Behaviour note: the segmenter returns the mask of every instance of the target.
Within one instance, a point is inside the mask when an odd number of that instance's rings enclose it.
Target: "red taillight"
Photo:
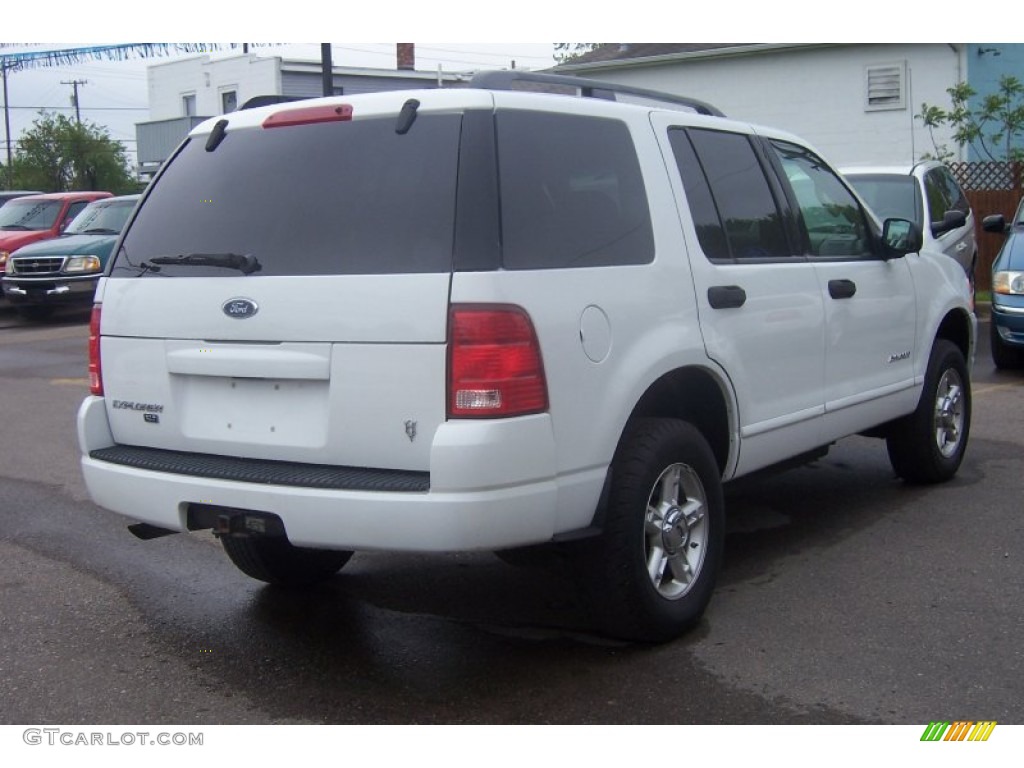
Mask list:
[[[88,369],[91,394],[103,396],[102,372],[100,354],[100,330],[101,306],[97,303],[93,308],[90,322],[88,347],[89,357]]]
[[[262,124],[263,128],[285,127],[298,125],[327,122],[347,121],[352,119],[353,109],[349,104],[317,106],[287,109],[275,112],[265,119]]]
[[[530,318],[521,308],[507,306],[454,306],[450,312],[449,340],[448,416],[454,418],[508,417],[546,411],[548,407],[547,387],[539,344]]]

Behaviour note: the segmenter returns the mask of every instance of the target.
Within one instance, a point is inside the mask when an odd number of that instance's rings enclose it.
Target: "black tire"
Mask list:
[[[896,474],[908,482],[918,484],[932,484],[948,480],[956,474],[966,451],[971,423],[971,398],[970,381],[963,355],[956,345],[946,339],[937,339],[932,348],[920,401],[915,411],[894,424],[887,438],[887,445],[890,462]]]
[[[662,642],[676,637],[697,624],[710,600],[719,569],[724,539],[724,505],[719,467],[705,439],[692,424],[672,419],[636,419],[629,424],[613,460],[609,501],[601,536],[581,543],[576,571],[597,623],[609,635],[647,642]]]
[[[309,585],[324,581],[335,575],[352,556],[353,552],[315,549],[294,546],[283,537],[251,538],[224,536],[221,540],[223,548],[236,567],[248,576],[271,584],[289,586]]]
[[[1022,363],[1022,356],[1019,350],[1006,344],[999,335],[995,321],[990,319],[990,342],[991,356],[994,364],[997,368],[1009,370],[1021,367]]]

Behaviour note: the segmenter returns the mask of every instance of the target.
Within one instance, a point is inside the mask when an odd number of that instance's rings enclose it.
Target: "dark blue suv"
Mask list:
[[[983,221],[984,230],[990,232],[1001,232],[1006,234],[1006,240],[993,264],[992,276],[991,350],[994,363],[999,368],[1017,368],[1024,365],[1024,199],[1015,212],[1012,222],[1007,224],[1002,214],[988,216]]]

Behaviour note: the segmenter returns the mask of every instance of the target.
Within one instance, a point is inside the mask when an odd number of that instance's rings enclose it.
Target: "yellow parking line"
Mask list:
[[[57,378],[49,380],[52,385],[75,386],[88,386],[89,382],[88,378]]]
[[[1020,388],[1020,383],[1007,383],[1005,384],[1000,384],[977,388],[972,388],[972,394],[976,396],[1007,389]]]

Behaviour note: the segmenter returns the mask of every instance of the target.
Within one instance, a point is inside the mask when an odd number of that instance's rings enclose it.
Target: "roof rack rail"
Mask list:
[[[572,76],[514,70],[479,72],[468,82],[468,87],[492,90],[529,90],[524,88],[515,88],[517,83],[532,83],[549,86],[564,86],[576,89],[579,96],[586,98],[599,98],[616,101],[616,94],[630,95],[666,104],[685,107],[703,115],[725,117],[724,113],[709,103],[693,98],[614,83],[599,81]]]

